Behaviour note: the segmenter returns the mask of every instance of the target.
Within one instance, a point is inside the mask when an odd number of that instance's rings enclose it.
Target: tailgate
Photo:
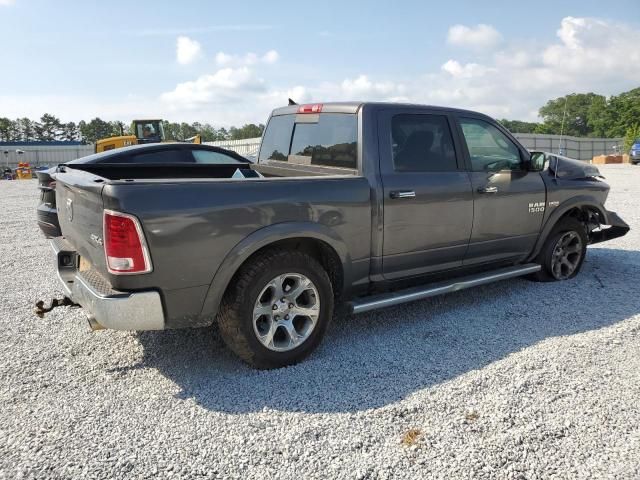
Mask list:
[[[87,261],[103,274],[107,273],[103,244],[103,207],[102,192],[104,185],[104,179],[93,174],[77,170],[67,169],[65,173],[56,173],[56,201],[59,221],[62,233],[66,240],[76,249],[82,260]]]

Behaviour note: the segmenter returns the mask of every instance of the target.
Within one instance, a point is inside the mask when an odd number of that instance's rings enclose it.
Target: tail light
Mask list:
[[[127,274],[139,274],[151,272],[152,266],[144,235],[138,219],[134,216],[110,210],[104,210],[103,218],[104,238],[104,247],[107,265],[109,273],[118,275]]]

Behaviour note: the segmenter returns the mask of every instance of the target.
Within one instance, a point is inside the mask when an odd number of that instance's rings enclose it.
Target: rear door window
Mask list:
[[[352,169],[357,169],[357,116],[353,114],[324,113],[317,115],[295,114],[272,117],[267,128],[260,153],[260,161],[269,160],[277,160],[302,165],[322,166]]]
[[[396,171],[432,172],[453,171],[457,169],[456,157],[453,140],[447,119],[445,115],[420,114],[403,114],[393,116],[391,130],[394,167]]]

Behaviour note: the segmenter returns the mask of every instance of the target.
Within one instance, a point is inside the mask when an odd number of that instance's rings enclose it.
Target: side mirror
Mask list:
[[[532,152],[530,157],[529,164],[529,170],[538,172],[543,170],[546,160],[546,156],[544,152]]]

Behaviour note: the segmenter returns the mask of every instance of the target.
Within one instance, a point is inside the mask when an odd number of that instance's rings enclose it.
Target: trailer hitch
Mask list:
[[[49,307],[44,307],[44,301],[42,300],[37,301],[35,305],[35,314],[40,318],[44,318],[44,314],[49,312],[58,307],[65,306],[79,306],[75,303],[68,297],[63,297],[62,299],[53,298]]]

